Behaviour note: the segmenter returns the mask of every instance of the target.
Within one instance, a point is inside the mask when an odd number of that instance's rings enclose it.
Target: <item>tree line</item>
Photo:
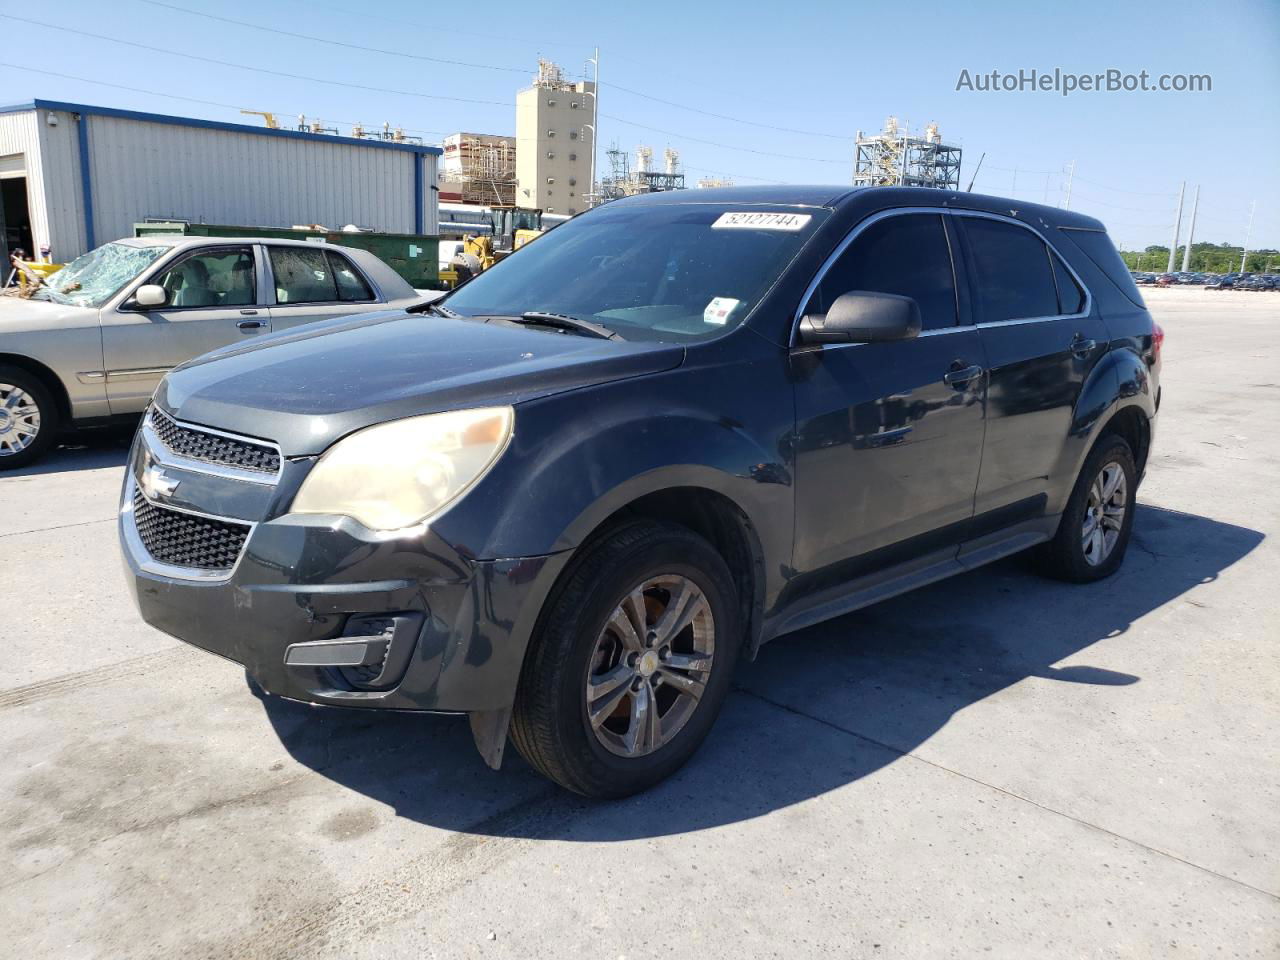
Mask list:
[[[1240,270],[1242,248],[1224,243],[1192,243],[1189,269],[1194,272],[1228,273]],[[1151,245],[1140,251],[1123,251],[1121,255],[1129,269],[1147,272],[1164,272],[1168,265],[1169,246]],[[1248,252],[1245,263],[1245,271],[1259,273],[1280,271],[1280,251],[1272,249],[1262,249]],[[1181,270],[1185,248],[1184,244],[1178,246],[1174,260],[1174,270]]]

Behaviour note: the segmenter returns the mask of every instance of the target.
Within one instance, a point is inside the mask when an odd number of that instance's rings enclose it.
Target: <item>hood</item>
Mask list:
[[[683,362],[684,348],[670,344],[608,341],[559,332],[396,311],[324,321],[207,354],[170,372],[156,393],[156,403],[181,420],[277,442],[286,456],[318,455],[335,440],[362,427],[398,418],[468,407],[511,404],[580,387],[668,370]]]
[[[14,296],[0,296],[0,334],[34,331],[46,332],[63,327],[71,328],[97,324],[98,310],[94,308],[58,304],[47,300],[29,300]]]

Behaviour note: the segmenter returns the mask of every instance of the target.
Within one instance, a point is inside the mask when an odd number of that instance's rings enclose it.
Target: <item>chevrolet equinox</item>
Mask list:
[[[660,193],[615,201],[570,220],[429,306],[327,320],[216,351],[173,369],[159,386],[134,442],[118,519],[130,584],[147,623],[238,663],[265,693],[322,705],[467,714],[480,754],[496,769],[509,736],[530,765],[568,789],[597,798],[629,795],[670,775],[694,753],[721,709],[736,662],[773,638],[1020,551],[1033,550],[1042,568],[1070,582],[1109,576],[1123,561],[1158,407],[1161,333],[1100,222],[1077,213],[1010,200],[919,188],[772,187]]]

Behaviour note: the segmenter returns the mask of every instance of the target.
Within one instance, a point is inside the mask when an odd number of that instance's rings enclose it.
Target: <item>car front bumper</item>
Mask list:
[[[542,605],[570,554],[478,561],[445,543],[428,528],[394,536],[376,533],[345,517],[278,515],[279,502],[264,507],[264,519],[253,522],[233,568],[213,576],[157,562],[144,545],[134,513],[149,460],[140,434],[125,481],[118,524],[128,583],[144,621],[161,631],[242,665],[264,692],[302,701],[338,706],[445,712],[485,713],[511,708],[526,648]],[[163,469],[203,496],[204,475],[188,472],[170,462]],[[287,498],[299,478],[289,478],[287,467],[276,497]],[[236,503],[221,477],[220,502]],[[147,496],[148,505],[172,509],[176,504]]]

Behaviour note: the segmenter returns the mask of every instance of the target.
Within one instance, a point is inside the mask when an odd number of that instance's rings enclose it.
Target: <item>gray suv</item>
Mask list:
[[[496,768],[509,738],[532,766],[570,790],[599,798],[633,793],[672,773],[697,750],[723,703],[735,664],[772,638],[1028,549],[1047,572],[1076,583],[1109,576],[1123,561],[1156,422],[1162,337],[1100,222],[1074,212],[929,189],[781,187],[660,193],[612,202],[568,221],[430,306],[322,323],[220,351],[179,367],[164,379],[134,444],[118,520],[131,585],[144,619],[161,630],[241,664],[265,693],[332,707],[466,713],[482,756]]]

